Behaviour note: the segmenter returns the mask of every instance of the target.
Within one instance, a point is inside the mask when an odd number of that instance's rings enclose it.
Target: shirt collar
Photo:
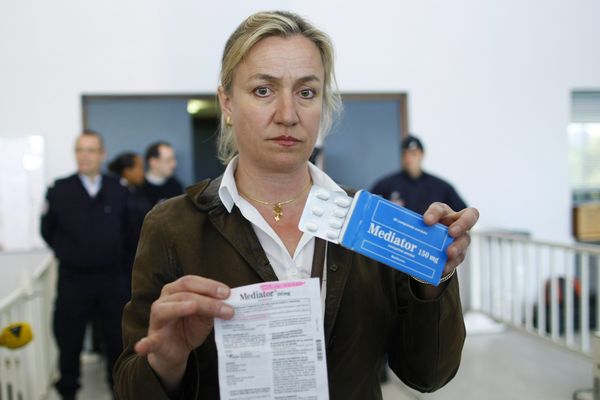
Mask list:
[[[234,205],[238,203],[240,197],[235,180],[234,174],[238,164],[238,155],[228,163],[221,182],[218,193],[221,201],[229,213],[232,210]],[[335,192],[345,193],[345,191],[338,185],[324,172],[310,162],[308,162],[309,172],[312,178],[313,184]]]
[[[96,175],[93,179],[86,175],[82,174],[78,174],[79,177],[84,187],[88,193],[91,197],[95,197],[99,191],[101,187],[102,183],[102,174]]]
[[[102,180],[102,174],[100,174],[100,173],[94,176],[93,178],[87,175],[80,173],[77,175],[79,176],[81,180],[93,185],[100,183]]]
[[[150,183],[157,186],[161,186],[166,182],[168,178],[164,177],[160,177],[155,175],[148,171],[145,175],[146,180]]]
[[[239,197],[235,180],[234,175],[238,162],[238,158],[236,155],[228,164],[223,175],[221,183],[218,192],[220,198],[227,211],[230,212],[237,201],[238,201]]]

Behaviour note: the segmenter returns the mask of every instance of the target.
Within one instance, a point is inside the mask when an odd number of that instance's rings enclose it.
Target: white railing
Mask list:
[[[600,297],[597,292],[600,287],[600,245],[566,245],[534,240],[524,235],[496,232],[478,232],[472,233],[472,243],[468,263],[469,268],[467,277],[469,310],[482,313],[498,321],[541,337],[559,345],[591,357],[591,332],[598,328],[597,323],[600,319]]]
[[[27,322],[32,326],[33,334],[33,341],[22,348],[13,350],[0,347],[0,399],[29,400],[40,400],[46,398],[50,390],[56,369],[56,361],[57,353],[51,330],[52,324],[52,312],[55,289],[56,267],[53,257],[49,254],[45,254],[42,258],[42,262],[35,266],[29,268],[25,265],[19,265],[19,256],[5,257],[0,257],[3,280],[14,278],[13,290],[0,297],[0,329],[14,322]],[[14,269],[14,273],[6,273]]]

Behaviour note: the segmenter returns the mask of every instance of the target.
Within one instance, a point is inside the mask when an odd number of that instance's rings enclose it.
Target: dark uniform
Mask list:
[[[158,185],[153,184],[146,179],[145,180],[142,189],[146,197],[151,201],[152,205],[155,205],[163,200],[167,199],[183,194],[183,186],[175,177],[171,177],[166,180],[164,184]]]
[[[466,204],[451,185],[440,178],[424,172],[416,179],[412,178],[406,172],[402,171],[383,178],[376,183],[370,191],[374,194],[380,195],[385,198],[396,202],[405,207],[422,215],[433,202],[442,202],[448,204],[455,212],[466,208]]]
[[[108,379],[112,383],[112,367],[122,349],[121,334],[121,313],[129,293],[122,260],[124,248],[124,239],[127,229],[127,190],[114,178],[103,175],[100,190],[94,198],[89,195],[77,174],[58,181],[47,191],[47,209],[42,218],[41,230],[43,238],[53,250],[59,262],[59,274],[54,316],[54,332],[59,350],[59,364],[61,376],[56,386],[63,399],[73,398],[79,386],[80,357],[86,325],[95,316],[101,321],[107,354]]]
[[[125,242],[126,245],[124,261],[126,268],[125,270],[128,277],[129,285],[130,286],[132,268],[136,250],[140,235],[141,230],[145,216],[150,211],[153,206],[153,204],[145,194],[142,187],[127,186],[128,194],[128,213],[129,219],[127,236]]]

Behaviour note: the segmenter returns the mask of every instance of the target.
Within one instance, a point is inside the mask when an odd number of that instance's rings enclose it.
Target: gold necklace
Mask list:
[[[312,186],[312,179],[310,179],[308,185],[297,195],[290,199],[278,202],[269,202],[254,198],[238,190],[239,194],[251,200],[261,204],[266,205],[273,206],[273,211],[274,217],[273,217],[276,222],[279,222],[283,216],[283,205],[289,204],[295,201],[305,194],[308,189]]]

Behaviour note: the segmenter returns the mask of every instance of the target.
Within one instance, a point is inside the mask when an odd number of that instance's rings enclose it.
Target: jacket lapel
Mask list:
[[[340,246],[329,242],[327,256],[327,281],[326,279],[327,291],[325,305],[324,327],[325,331],[325,336],[326,344],[330,342],[331,336],[340,305],[351,268],[353,256],[352,252],[344,249]]]
[[[204,181],[187,189],[187,193],[197,207],[208,212],[209,218],[215,227],[220,233],[236,250],[263,281],[274,281],[278,280],[262,247],[249,221],[244,218],[235,205],[230,214],[222,204],[218,195],[218,191],[221,181],[221,177],[211,181]]]
[[[278,279],[272,268],[268,259],[250,223],[241,214],[237,206],[234,206],[230,215],[222,206],[222,210],[214,209],[209,212],[209,217],[216,228],[223,236],[237,251],[260,277],[264,281],[277,281]]]

